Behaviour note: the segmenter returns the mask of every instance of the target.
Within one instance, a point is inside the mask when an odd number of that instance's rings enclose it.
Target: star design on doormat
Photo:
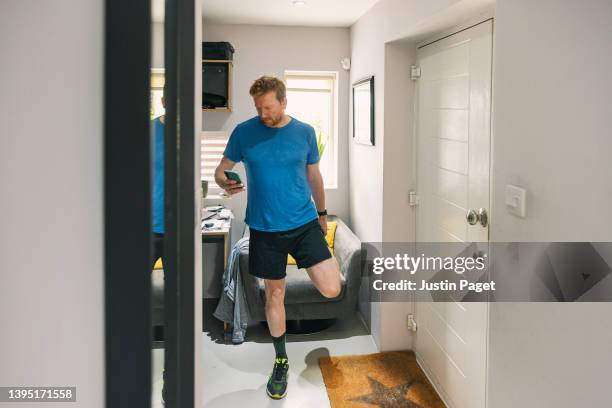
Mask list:
[[[393,387],[385,387],[385,385],[374,379],[369,376],[367,376],[372,392],[371,394],[365,395],[350,399],[349,401],[365,403],[376,405],[380,408],[425,408],[420,405],[413,402],[405,398],[406,393],[415,382],[414,378],[407,383],[406,383]]]

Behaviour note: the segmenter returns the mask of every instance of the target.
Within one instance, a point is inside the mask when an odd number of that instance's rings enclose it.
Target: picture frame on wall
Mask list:
[[[353,112],[353,138],[356,143],[373,146],[375,145],[375,129],[374,96],[374,76],[369,76],[353,83],[352,86]]]

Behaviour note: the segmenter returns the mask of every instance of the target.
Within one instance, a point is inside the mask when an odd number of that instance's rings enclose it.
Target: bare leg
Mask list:
[[[273,337],[279,337],[286,332],[284,299],[285,293],[285,279],[275,280],[264,279],[265,284],[266,302],[265,309],[266,317],[270,333]]]
[[[339,267],[336,259],[332,257],[306,269],[312,282],[322,295],[328,298],[335,298],[340,294],[341,288]]]

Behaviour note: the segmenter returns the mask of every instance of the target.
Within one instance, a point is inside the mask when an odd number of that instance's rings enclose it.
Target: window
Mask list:
[[[165,80],[164,69],[154,68],[151,70],[150,95],[150,107],[151,119],[153,119],[166,113],[163,107],[161,99],[163,95],[163,91]]]
[[[222,190],[216,183],[214,179],[214,172],[222,157],[230,135],[226,132],[205,131],[201,133],[201,180],[204,180],[208,181],[208,189],[207,198],[221,198],[220,194]]]
[[[317,137],[321,159],[320,167],[324,182],[325,188],[337,188],[337,162],[338,104],[338,72],[290,71],[285,71],[285,82],[287,86],[287,107],[286,112],[297,119],[307,123],[314,127]]]

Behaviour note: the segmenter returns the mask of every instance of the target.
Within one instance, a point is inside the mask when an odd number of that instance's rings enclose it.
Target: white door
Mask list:
[[[482,242],[478,249],[487,252],[488,224],[484,222],[484,216],[477,216],[479,209],[489,212],[490,120],[492,46],[492,19],[419,49],[417,65],[421,68],[421,75],[417,82],[417,190],[420,200],[417,210],[417,242]],[[449,298],[448,302],[416,302],[415,307],[418,326],[415,343],[417,358],[451,408],[484,408],[488,327],[488,303],[459,302]],[[476,223],[471,226],[466,215],[470,210],[474,210],[471,221]]]

